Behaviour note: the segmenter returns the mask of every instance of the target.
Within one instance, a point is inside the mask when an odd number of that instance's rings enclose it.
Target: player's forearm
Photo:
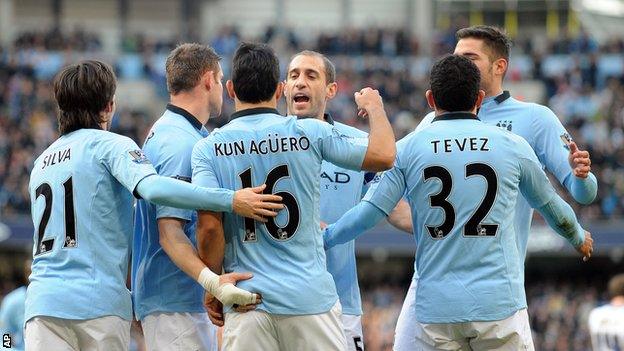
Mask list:
[[[365,157],[362,166],[362,170],[373,171],[383,171],[389,169],[393,166],[394,160],[396,156],[396,146],[394,134],[383,107],[375,107],[367,111],[370,125],[369,142]]]
[[[222,225],[220,221],[215,218],[217,214],[202,213],[196,230],[197,245],[199,256],[202,262],[212,271],[218,274],[222,273],[222,267],[225,249],[225,239]]]
[[[572,208],[558,196],[554,196],[550,201],[543,206],[537,208],[538,212],[542,215],[551,228],[560,235],[568,240],[575,248],[580,246],[584,241],[585,236],[584,231],[578,222]]]
[[[159,238],[161,246],[173,262],[177,266],[190,277],[197,280],[201,271],[206,267],[200,258],[197,252],[188,238],[185,234],[181,225],[176,223],[163,223],[163,220],[159,220]],[[176,221],[172,219],[171,221]]]
[[[165,206],[187,209],[197,209],[214,211],[219,212],[231,212],[234,194],[233,190],[218,188],[206,188],[171,178],[153,175],[145,178],[139,182],[136,188],[136,192],[144,199],[153,203]]]
[[[362,201],[357,205],[347,212],[335,223],[328,226],[325,231],[324,238],[325,248],[328,249],[336,245],[345,243],[355,239],[366,231],[372,228],[378,223],[386,217],[386,214],[377,207],[366,201]]]
[[[396,228],[409,234],[413,234],[413,226],[411,214],[411,210],[409,205],[406,201],[402,199],[393,210],[387,218],[389,223]]]
[[[597,184],[597,179],[593,173],[589,173],[588,178],[581,178],[577,177],[572,174],[566,180],[565,184],[564,184],[574,199],[580,204],[587,205],[593,202],[596,197],[598,185]]]

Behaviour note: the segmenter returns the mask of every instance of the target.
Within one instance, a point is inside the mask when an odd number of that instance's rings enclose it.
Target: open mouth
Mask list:
[[[302,93],[298,93],[293,96],[293,100],[297,106],[297,104],[302,104],[307,103],[311,100],[310,99],[308,95]]]

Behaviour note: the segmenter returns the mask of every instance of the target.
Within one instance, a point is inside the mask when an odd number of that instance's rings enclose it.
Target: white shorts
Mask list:
[[[411,351],[416,349],[416,330],[414,325],[417,322],[415,308],[415,299],[417,280],[413,279],[407,292],[395,329],[395,336],[393,350],[396,351]]]
[[[310,315],[284,315],[270,314],[264,311],[256,310],[243,313],[231,312],[225,314],[225,321],[223,335],[223,350],[232,351],[267,350],[304,351],[343,351],[347,349],[341,317],[341,307],[338,301],[331,310],[325,313]]]
[[[417,322],[415,307],[415,294],[417,281],[413,279],[408,291],[396,326],[394,351],[419,350],[428,351],[441,350],[534,350],[533,343],[527,310],[523,309],[518,311],[508,318],[498,321],[437,324],[425,324]]]
[[[347,350],[352,351],[364,351],[364,342],[362,328],[362,315],[352,315],[342,314],[342,320],[344,328],[345,337],[346,337]]]
[[[209,320],[206,313],[154,313],[146,316],[142,321],[142,327],[146,345],[148,351],[158,351],[181,350],[218,351],[217,328]]]
[[[25,349],[31,351],[47,351],[52,350],[56,351],[93,350],[99,351],[118,350],[128,350],[130,342],[130,322],[117,316],[108,316],[86,320],[72,320],[41,316],[30,319],[25,325]]]

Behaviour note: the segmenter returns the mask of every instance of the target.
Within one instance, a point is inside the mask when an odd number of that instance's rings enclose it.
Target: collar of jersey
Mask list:
[[[251,115],[264,114],[275,114],[279,115],[279,111],[277,109],[273,108],[261,107],[257,107],[259,108],[251,108],[238,111],[234,113],[230,116],[230,120],[236,119],[237,118]]]
[[[510,98],[510,92],[505,90],[500,94],[496,96],[489,97],[484,99],[482,104],[484,104],[494,101],[498,104],[500,104]]]
[[[166,107],[166,109],[175,114],[179,115],[183,117],[196,129],[200,131],[201,131],[203,126],[201,122],[194,116],[191,113],[184,109],[180,107],[174,105],[170,103],[168,103]]]
[[[334,120],[331,115],[332,114],[326,113],[324,115],[324,120],[330,124],[333,125],[335,124]]]
[[[443,114],[442,114],[435,117],[432,122],[434,122],[444,120],[458,120],[462,119],[469,120],[479,120],[479,118],[475,114],[468,112],[448,112]]]

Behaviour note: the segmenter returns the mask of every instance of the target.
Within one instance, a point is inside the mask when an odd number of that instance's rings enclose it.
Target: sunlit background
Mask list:
[[[536,350],[590,350],[587,316],[592,307],[607,302],[605,283],[612,274],[624,271],[624,127],[624,2],[620,0],[459,0],[263,0],[0,0],[0,298],[24,282],[21,273],[22,261],[31,255],[33,228],[29,213],[28,177],[34,158],[57,138],[55,109],[51,94],[51,79],[62,66],[84,58],[97,58],[114,65],[120,81],[117,92],[118,110],[112,130],[142,143],[151,124],[162,112],[167,101],[164,71],[165,56],[179,42],[192,41],[210,44],[224,57],[222,64],[228,78],[230,57],[241,40],[268,42],[278,52],[283,68],[293,53],[306,48],[326,53],[336,65],[339,94],[328,106],[335,119],[365,129],[357,117],[352,93],[367,85],[380,90],[398,139],[413,130],[428,110],[424,95],[429,67],[433,59],[453,51],[455,30],[475,23],[502,26],[515,41],[504,87],[516,98],[545,104],[552,108],[580,146],[590,151],[593,171],[599,179],[599,195],[591,206],[573,205],[584,226],[593,232],[596,250],[591,262],[584,264],[560,237],[544,227],[544,222],[536,215],[529,245],[526,279],[530,315]],[[413,271],[414,238],[382,225],[357,241],[360,283],[363,291],[365,345],[367,350],[391,350],[395,322]],[[226,123],[234,106],[226,97],[222,116],[209,122],[210,128]]]

